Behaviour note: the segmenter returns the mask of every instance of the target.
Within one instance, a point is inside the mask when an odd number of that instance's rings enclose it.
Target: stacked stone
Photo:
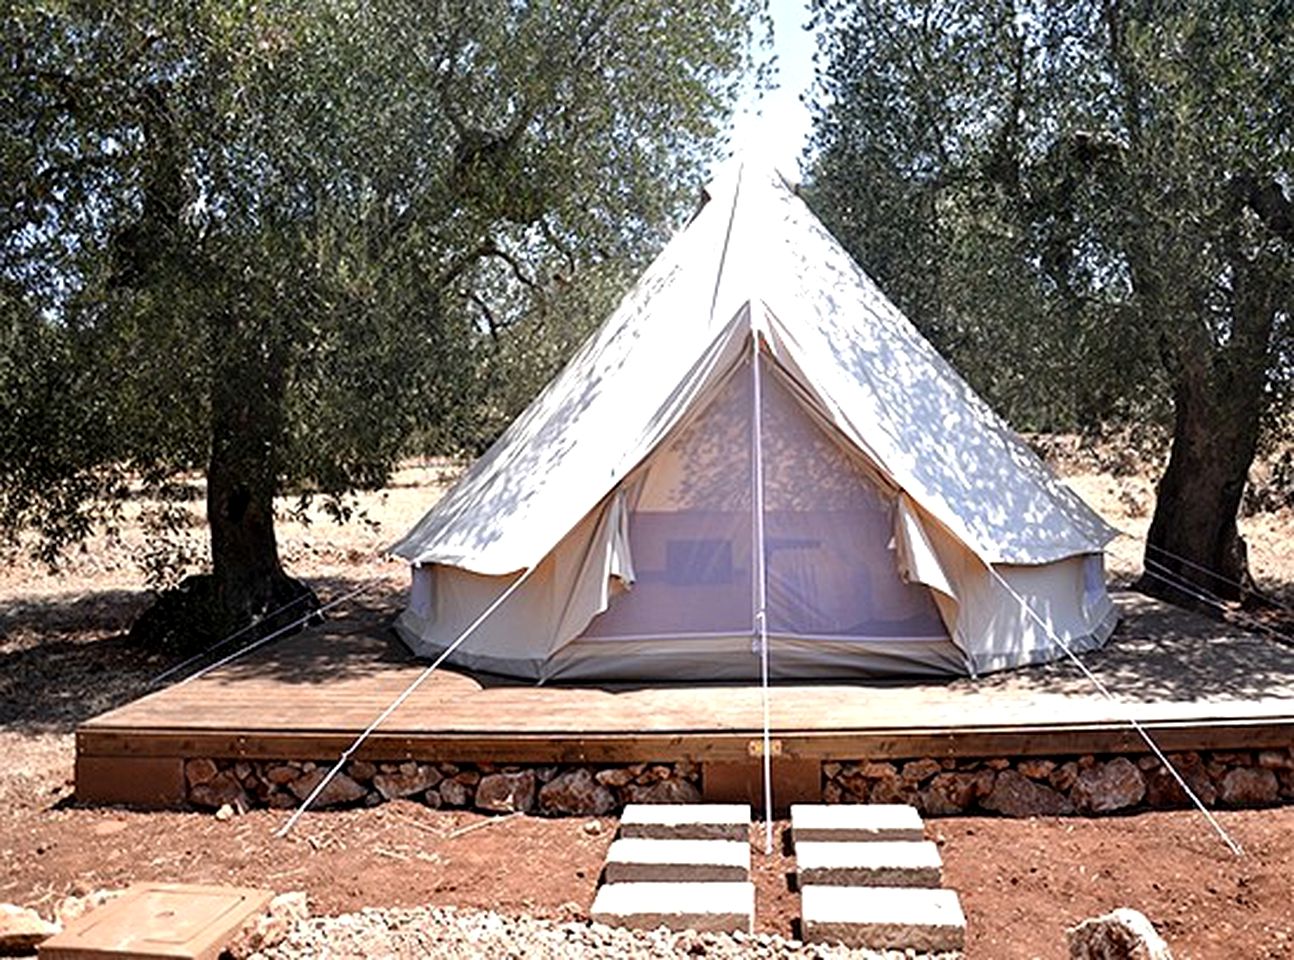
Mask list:
[[[832,762],[822,764],[822,800],[827,803],[897,803],[914,805],[926,816],[987,812],[1016,817],[1079,814],[1184,807],[1190,802],[1173,776],[1157,758],[1148,754],[1068,757]],[[489,812],[525,812],[556,816],[609,814],[629,803],[693,803],[701,801],[701,767],[694,763],[643,763],[610,767],[356,760],[334,778],[315,802],[318,809],[373,805],[401,797],[439,808],[472,808]],[[188,801],[199,808],[294,808],[321,782],[330,766],[326,761],[261,761],[196,758],[185,763]],[[1294,800],[1294,747],[1245,751],[1172,753],[1168,757],[1194,793],[1208,806],[1257,807]]]
[[[689,762],[644,764],[610,767],[471,764],[442,762],[381,762],[353,760],[329,782],[313,805],[320,809],[374,805],[401,797],[437,808],[473,808],[487,812],[523,812],[550,815],[606,815],[629,803],[688,803],[700,801],[700,766]],[[216,809],[227,806],[240,811],[261,807],[290,810],[300,804],[321,783],[331,765],[325,761],[260,761],[195,758],[184,764],[188,801],[199,808]]]
[[[1183,807],[1191,802],[1171,773],[1153,754],[1137,756],[966,759],[836,762],[823,763],[823,800],[828,803],[909,803],[928,816],[953,815],[986,811],[1012,817],[1078,814],[1092,815],[1143,808],[1156,809]],[[1168,753],[1169,760],[1194,793],[1208,806],[1256,807],[1294,800],[1294,751],[1294,747],[1250,751]]]

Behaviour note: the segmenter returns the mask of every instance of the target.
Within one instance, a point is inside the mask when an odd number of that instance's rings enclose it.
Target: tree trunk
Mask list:
[[[291,622],[318,605],[309,589],[284,573],[279,557],[274,525],[274,498],[278,486],[280,449],[284,430],[286,377],[281,352],[238,329],[236,323],[215,324],[213,348],[223,362],[216,362],[211,395],[211,455],[207,472],[207,510],[212,552],[212,598],[225,631],[240,629],[255,620],[265,619],[265,632]],[[300,600],[289,609],[275,615],[283,605]]]
[[[1259,420],[1257,400],[1225,395],[1220,387],[1197,375],[1183,374],[1175,390],[1175,422],[1170,457],[1159,486],[1144,556],[1145,573],[1139,585],[1147,592],[1170,599],[1197,601],[1196,593],[1238,601],[1252,591],[1246,545],[1237,528],[1239,506],[1256,447]]]
[[[1237,602],[1258,598],[1248,567],[1247,547],[1236,526],[1239,508],[1257,446],[1265,404],[1265,384],[1277,307],[1275,287],[1261,266],[1236,255],[1232,261],[1230,337],[1223,345],[1197,342],[1179,352],[1176,365],[1174,433],[1168,465],[1161,480],[1145,552],[1145,573],[1139,585],[1148,592],[1180,601],[1198,593]]]
[[[132,627],[131,634],[138,642],[173,653],[228,652],[227,640],[234,635],[241,646],[304,620],[319,604],[311,588],[285,574],[280,561],[274,527],[274,499],[282,466],[279,452],[284,436],[286,376],[280,354],[256,329],[248,330],[230,317],[212,323],[210,341],[213,363],[210,425],[211,449],[207,472],[207,515],[211,539],[212,574],[189,577],[173,589],[163,593]]]

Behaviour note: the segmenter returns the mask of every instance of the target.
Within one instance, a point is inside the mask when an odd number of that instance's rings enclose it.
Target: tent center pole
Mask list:
[[[760,371],[759,331],[752,321],[752,357],[751,366],[753,382],[752,448],[753,452],[752,487],[752,546],[755,604],[752,633],[757,644],[760,662],[762,713],[762,778],[765,832],[765,855],[773,853],[773,816],[771,766],[770,665],[767,620],[767,579],[764,518],[764,489],[762,435],[762,389]],[[747,308],[753,313],[756,308],[753,300]]]

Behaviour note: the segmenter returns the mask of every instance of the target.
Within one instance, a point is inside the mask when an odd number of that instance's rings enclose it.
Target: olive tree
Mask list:
[[[415,430],[465,444],[489,361],[512,329],[560,300],[558,287],[638,257],[657,242],[713,144],[751,59],[752,4],[709,0],[670,10],[643,0],[575,0],[563,4],[427,0],[160,0],[148,4],[35,0],[7,3],[3,13],[3,172],[11,201],[0,216],[0,529],[12,539],[34,530],[47,558],[83,536],[133,477],[159,483],[189,468],[205,472],[212,570],[179,594],[216,632],[268,614],[304,590],[281,566],[275,538],[274,497],[290,490],[331,494],[381,484]]]

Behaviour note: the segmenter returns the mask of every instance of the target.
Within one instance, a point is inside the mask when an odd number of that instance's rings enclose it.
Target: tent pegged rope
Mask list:
[[[374,577],[357,588],[317,608],[313,609],[303,616],[272,632],[266,636],[204,667],[176,683],[176,687],[183,686],[218,668],[228,664],[282,636],[292,630],[305,624],[313,618],[334,608],[349,600],[370,590],[378,581],[379,577]]]
[[[756,603],[753,626],[753,633],[759,646],[762,708],[762,777],[765,827],[765,854],[772,854],[774,842],[771,767],[771,713],[769,640],[767,626],[767,563],[765,547],[763,454],[762,441],[762,393],[760,371],[759,336],[752,332],[752,370],[754,409],[753,428],[752,525]]]
[[[260,625],[311,597],[311,593],[303,593],[294,599],[235,631],[224,638],[196,654],[154,676],[149,682],[150,687],[159,684],[205,658]]]
[[[1277,642],[1287,645],[1294,644],[1294,638],[1278,630],[1254,616],[1236,608],[1205,587],[1173,571],[1151,558],[1143,558],[1142,563],[1147,574],[1216,611],[1229,621],[1234,621],[1237,626],[1268,635]],[[1138,539],[1125,533],[1125,537],[1132,540]]]
[[[1147,745],[1151,751],[1167,769],[1186,795],[1199,810],[1230,851],[1239,858],[1244,855],[1243,848],[1231,837],[1212,813],[1207,808],[1138,720],[1129,713],[1124,719]],[[1045,631],[1048,636],[1067,656],[1106,699],[1117,705],[1123,706],[1100,678],[1088,668],[1072,649],[1028,603],[990,563],[987,568],[1000,585],[1020,604],[1025,613]]]
[[[355,739],[341,754],[334,764],[274,836],[278,838],[286,837],[299,820],[337,775],[358,749],[442,664],[447,658],[473,634],[478,627],[522,585],[537,567],[525,568],[515,581],[482,611],[473,622],[380,713]]]

